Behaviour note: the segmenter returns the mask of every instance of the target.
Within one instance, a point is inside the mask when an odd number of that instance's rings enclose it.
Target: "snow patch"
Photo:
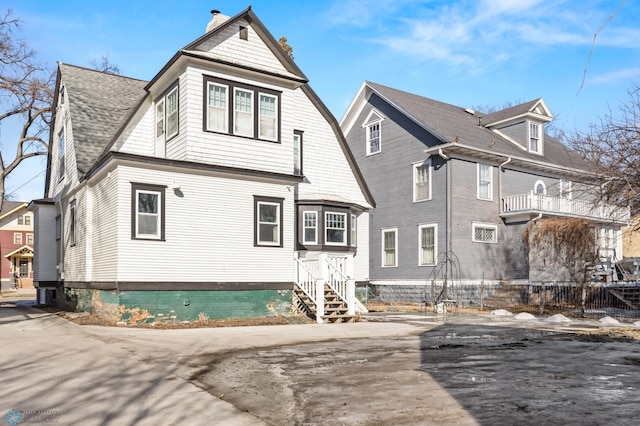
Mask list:
[[[545,321],[552,323],[567,323],[572,322],[572,320],[565,316],[561,314],[556,314],[549,317]]]
[[[611,317],[607,316],[604,317],[599,320],[599,322],[600,324],[606,326],[619,326],[620,324],[621,323],[617,320]]]
[[[515,319],[520,320],[535,320],[536,318],[535,316],[529,313],[525,312],[521,312],[514,316]]]

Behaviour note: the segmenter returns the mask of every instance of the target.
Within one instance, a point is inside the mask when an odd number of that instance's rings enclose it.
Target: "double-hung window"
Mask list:
[[[572,199],[572,188],[571,181],[562,179],[559,184],[559,193],[560,197],[568,199]]]
[[[62,180],[65,176],[66,171],[65,160],[65,130],[63,125],[58,134],[58,181]]]
[[[277,130],[278,126],[277,119],[278,121],[277,113],[278,109],[277,104],[277,96],[261,93],[259,95],[260,102],[259,103],[259,138],[261,139],[274,140],[272,141],[278,140]]]
[[[367,151],[366,154],[369,155],[379,153],[381,150],[381,145],[380,122],[376,122],[367,126],[366,129],[367,143],[366,147]]]
[[[317,235],[317,212],[313,211],[304,211],[303,214],[303,242],[306,244],[318,244]]]
[[[156,139],[163,138],[164,140],[168,140],[177,135],[179,131],[179,94],[178,85],[176,85],[155,101],[155,133]]]
[[[345,213],[325,212],[325,243],[328,245],[346,245],[346,234],[347,216]]]
[[[437,224],[432,224],[428,225],[419,225],[419,266],[432,266],[436,264],[437,246]]]
[[[251,91],[240,89],[234,89],[234,134],[244,136],[253,137],[253,92]]]
[[[14,233],[14,244],[22,244],[22,234],[21,232],[18,232]]]
[[[356,215],[352,214],[351,217],[350,241],[350,245],[353,247],[357,246],[357,219]]]
[[[28,234],[27,235],[27,244],[32,245],[34,244],[34,234],[30,233]]]
[[[302,164],[303,156],[303,132],[296,130],[293,136],[293,149],[294,171],[294,175],[302,175],[303,171],[303,162]]]
[[[255,221],[254,244],[257,246],[271,246],[282,247],[282,235],[283,237],[282,222],[283,215],[282,211],[283,199],[279,198],[262,197],[254,196]]]
[[[542,127],[540,123],[536,123],[530,122],[529,125],[529,151],[534,153],[541,154],[542,152],[542,143],[541,134],[542,132],[541,127]]]
[[[493,200],[492,179],[493,168],[491,165],[483,164],[478,163],[477,168],[477,198],[483,200]]]
[[[23,225],[24,223],[24,216],[22,215],[18,215],[17,220],[18,225]]]
[[[393,229],[383,229],[381,234],[382,244],[382,267],[397,267],[397,246],[398,248],[397,229],[395,228]]]
[[[431,166],[429,162],[423,162],[425,163],[414,164],[413,167],[414,172],[413,175],[414,184],[413,197],[414,202],[422,201],[431,199]]]
[[[280,106],[281,92],[211,76],[204,76],[204,117],[203,130],[275,142],[280,142]]]
[[[164,240],[165,236],[164,226],[165,228],[165,191],[166,187],[157,185],[137,184],[132,184],[132,238],[137,239],[147,239]]]
[[[207,130],[226,133],[228,129],[229,114],[228,109],[228,86],[211,82],[207,82],[207,127],[206,125]]]
[[[497,243],[497,226],[493,224],[473,223],[472,226],[472,242],[491,243]]]

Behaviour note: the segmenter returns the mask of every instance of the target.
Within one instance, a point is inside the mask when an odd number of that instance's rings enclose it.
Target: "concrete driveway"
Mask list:
[[[448,316],[446,322],[433,316],[389,314],[353,324],[303,325],[164,330],[80,326],[30,307],[0,305],[0,424],[5,415],[22,413],[26,424],[49,416],[59,424],[98,425],[118,424],[189,425],[290,425],[357,424],[361,425],[440,424],[592,424],[631,425],[640,423],[640,342],[574,336],[566,331],[596,327],[597,323],[554,324],[537,319],[525,322],[486,316]]]

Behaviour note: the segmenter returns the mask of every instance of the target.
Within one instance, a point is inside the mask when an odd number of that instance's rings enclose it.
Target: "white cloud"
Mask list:
[[[613,84],[619,83],[622,81],[634,81],[640,79],[640,68],[630,68],[618,70],[588,78],[587,81],[592,84]]]
[[[386,46],[393,52],[423,60],[433,60],[455,66],[464,65],[478,70],[487,69],[508,59],[517,57],[520,52],[531,51],[530,47],[579,46],[590,47],[594,33],[612,13],[611,5],[585,0],[569,0],[549,2],[541,0],[458,0],[453,2],[398,0],[347,0],[332,7],[332,13],[336,15],[333,22],[364,28],[366,39]],[[640,32],[635,26],[625,27],[624,16],[620,15],[617,20],[610,21],[598,35],[596,45],[624,47],[637,49]],[[381,15],[384,25],[377,25],[375,18]],[[631,16],[633,11],[620,10]]]

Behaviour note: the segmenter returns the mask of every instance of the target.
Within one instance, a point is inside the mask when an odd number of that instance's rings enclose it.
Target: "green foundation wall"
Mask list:
[[[74,302],[76,311],[91,312],[99,317],[119,322],[133,324],[163,322],[176,322],[212,319],[243,318],[254,318],[284,315],[288,316],[291,312],[291,290],[250,290],[228,291],[110,291],[90,289],[65,289],[66,300]]]

